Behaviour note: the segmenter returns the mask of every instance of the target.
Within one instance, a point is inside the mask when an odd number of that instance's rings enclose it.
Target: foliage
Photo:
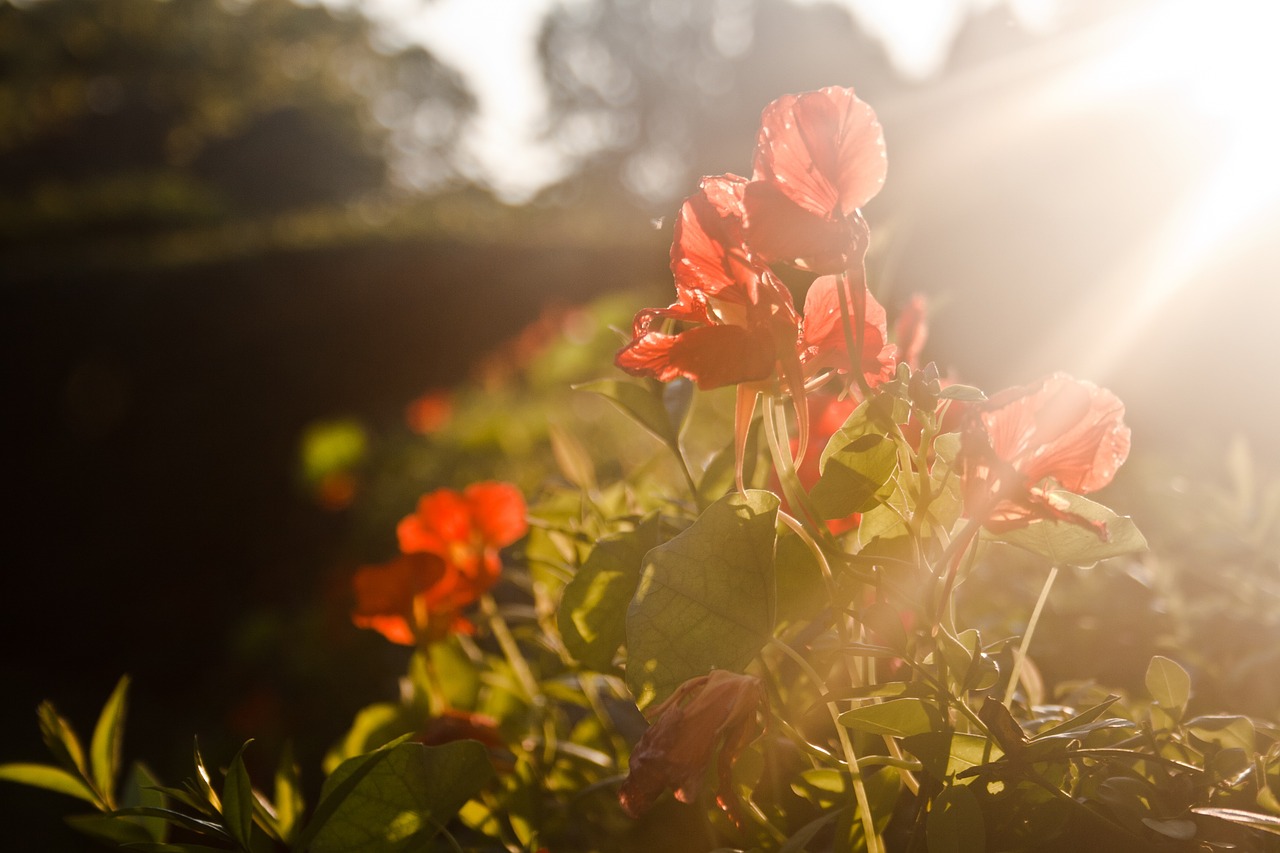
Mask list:
[[[679,213],[672,256],[677,301],[638,313],[616,362],[634,377],[583,383],[571,398],[548,396],[540,382],[580,373],[563,345],[546,349],[545,327],[491,365],[484,394],[420,399],[409,411],[429,464],[387,466],[388,477],[450,483],[417,498],[387,498],[405,482],[369,497],[399,517],[395,559],[355,572],[353,622],[408,648],[400,694],[368,705],[329,752],[323,790],[308,810],[291,755],[281,755],[270,795],[253,784],[241,751],[212,770],[196,747],[191,780],[162,786],[138,763],[122,781],[121,736],[127,681],[107,701],[87,748],[49,703],[38,714],[52,764],[0,764],[0,777],[74,797],[96,809],[72,825],[95,838],[141,850],[738,850],[1272,850],[1280,847],[1280,707],[1221,708],[1203,686],[1261,674],[1271,649],[1252,659],[1210,644],[1228,592],[1256,594],[1251,628],[1273,619],[1276,494],[1248,481],[1249,464],[1236,459],[1233,488],[1204,503],[1197,523],[1225,532],[1231,546],[1179,554],[1159,582],[1188,641],[1155,648],[1118,684],[1086,672],[1052,678],[1053,655],[1073,656],[1071,630],[1046,631],[1056,607],[1075,606],[1116,579],[1157,572],[1136,522],[1083,495],[1106,488],[1130,453],[1123,406],[1109,391],[1061,373],[993,394],[949,383],[916,359],[924,329],[919,305],[892,326],[869,290],[863,265],[870,230],[860,213],[884,177],[879,124],[848,88],[783,97],[766,108],[750,177],[707,177]],[[361,452],[324,454],[308,472],[317,484],[361,461]],[[1214,555],[1231,577],[1203,593],[1191,564]],[[805,283],[801,310],[792,282]]]

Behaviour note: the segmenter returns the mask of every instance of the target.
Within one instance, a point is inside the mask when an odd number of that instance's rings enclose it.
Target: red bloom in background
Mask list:
[[[985,528],[998,532],[1022,527],[1037,519],[1056,519],[1093,527],[1105,539],[1106,529],[1078,516],[1054,502],[1048,490],[1056,487],[1082,495],[1108,485],[1130,450],[1130,430],[1123,424],[1124,406],[1112,392],[1060,373],[1026,386],[1007,389],[970,410],[962,430],[961,461],[966,514],[984,519]]]
[[[357,602],[352,618],[356,625],[377,630],[394,643],[413,644],[419,635],[436,639],[451,630],[470,631],[472,626],[460,613],[496,583],[501,567],[499,549],[515,542],[527,532],[526,507],[520,492],[510,483],[484,482],[469,486],[462,493],[444,488],[420,497],[416,512],[400,521],[397,530],[402,556],[388,563],[360,568],[353,581]]]
[[[685,682],[665,701],[648,713],[654,721],[631,753],[629,774],[619,791],[619,802],[628,816],[637,817],[647,811],[665,788],[674,788],[676,798],[684,803],[695,802],[714,759],[717,772],[717,803],[736,821],[741,823],[741,806],[732,789],[730,774],[736,758],[758,733],[757,712],[767,709],[767,701],[762,682],[756,677],[714,669],[708,675],[696,677]]]
[[[753,180],[744,190],[747,239],[751,246],[771,262],[780,262],[818,273],[844,272],[858,254],[857,210],[877,194],[884,182],[887,163],[882,129],[871,107],[856,97],[850,88],[828,87],[820,90],[781,97],[764,108],[753,168]]]

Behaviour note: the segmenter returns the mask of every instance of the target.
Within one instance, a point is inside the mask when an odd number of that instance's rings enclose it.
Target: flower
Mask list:
[[[444,488],[420,497],[415,513],[400,521],[397,530],[402,555],[387,563],[361,567],[352,580],[357,602],[351,618],[357,626],[377,630],[394,643],[413,645],[419,638],[436,639],[451,631],[469,632],[473,626],[461,613],[496,583],[501,567],[499,550],[521,538],[528,531],[523,497],[512,484],[485,481],[467,487],[462,493]]]
[[[409,403],[405,410],[405,420],[408,426],[414,433],[425,436],[439,432],[449,423],[453,413],[453,402],[451,394],[443,389],[425,393]]]
[[[436,554],[418,553],[400,556],[386,563],[361,567],[352,578],[356,604],[352,614],[353,623],[358,627],[376,630],[392,643],[413,646],[419,634],[440,636],[451,630],[469,632],[471,625],[460,613],[461,609],[475,600],[474,590]]]
[[[1124,406],[1112,392],[1058,372],[1035,383],[1002,391],[969,411],[961,431],[961,470],[966,513],[995,533],[1022,527],[1037,519],[1054,519],[1092,527],[1105,539],[1106,527],[1070,512],[1049,493],[1055,487],[1083,495],[1108,485],[1130,450],[1130,430],[1123,423]]]
[[[654,721],[631,753],[629,774],[619,791],[619,801],[624,811],[634,819],[647,811],[662,791],[674,787],[676,799],[686,803],[695,801],[699,795],[706,771],[715,759],[718,780],[717,803],[736,821],[740,821],[740,804],[732,789],[730,773],[736,758],[758,733],[757,713],[768,709],[763,683],[756,677],[713,669],[709,674],[693,678],[681,684],[670,697],[652,710],[650,714]]]
[[[893,378],[897,362],[895,346],[887,343],[886,310],[872,297],[864,282],[852,286],[848,275],[835,276],[821,276],[812,283],[806,297],[804,315],[805,373],[811,373],[821,367],[831,367],[845,373],[849,367],[849,350],[840,303],[839,288],[843,287],[850,317],[850,333],[856,337],[857,300],[861,301],[863,321],[860,366],[869,387],[874,387]]]
[[[815,91],[781,97],[764,108],[755,154],[752,181],[743,189],[747,242],[770,262],[782,262],[817,273],[840,273],[858,256],[858,210],[879,192],[887,173],[883,131],[871,107],[856,97],[850,88],[828,87]]]

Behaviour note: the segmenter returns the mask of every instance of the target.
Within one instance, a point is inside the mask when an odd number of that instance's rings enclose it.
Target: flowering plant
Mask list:
[[[489,480],[426,494],[396,528],[400,555],[354,571],[352,621],[412,650],[400,697],[369,706],[330,753],[316,805],[307,811],[293,762],[283,759],[271,797],[255,788],[239,753],[217,774],[196,754],[195,776],[184,787],[158,786],[139,765],[123,785],[118,778],[125,682],[107,702],[87,753],[69,725],[46,703],[39,722],[57,763],[0,765],[0,776],[84,799],[97,811],[75,825],[93,836],[140,850],[575,850],[606,849],[884,851],[1274,849],[1280,823],[1280,727],[1257,717],[1190,714],[1191,676],[1169,656],[1151,656],[1141,683],[1112,694],[1093,682],[1049,685],[1028,650],[1056,577],[1104,561],[1134,568],[1148,544],[1131,520],[1083,496],[1109,485],[1131,450],[1122,403],[1110,392],[1061,373],[992,395],[945,379],[921,358],[927,332],[922,299],[911,299],[894,319],[871,293],[865,269],[871,231],[860,211],[885,181],[884,140],[874,112],[849,89],[835,87],[781,98],[765,107],[750,176],[708,176],[681,208],[670,254],[676,301],[638,312],[615,363],[639,381],[608,379],[581,384],[655,439],[658,456],[630,472],[603,478],[597,465],[613,449],[645,441],[619,418],[584,441],[560,426],[546,433],[556,469],[526,499],[514,484]],[[963,595],[1008,564],[1013,553],[1045,577],[1029,617],[984,613]]]

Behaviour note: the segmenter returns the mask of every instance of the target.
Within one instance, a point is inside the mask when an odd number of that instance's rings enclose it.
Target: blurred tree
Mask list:
[[[177,225],[217,223],[297,209],[344,204],[386,188],[435,189],[455,181],[452,157],[459,130],[475,103],[458,75],[420,48],[394,49],[382,43],[364,17],[276,0],[41,0],[22,4],[0,3],[0,199],[0,244],[59,244],[82,237],[145,233]]]
[[[558,191],[608,193],[620,182],[639,204],[663,211],[693,186],[699,175],[749,171],[752,150],[742,142],[753,137],[762,107],[780,94],[832,85],[856,85],[860,96],[881,102],[904,84],[892,76],[881,47],[856,29],[847,11],[831,5],[796,6],[784,0],[716,0],[698,5],[670,0],[589,0],[559,8],[546,20],[539,45],[552,102],[551,134],[584,167]]]

